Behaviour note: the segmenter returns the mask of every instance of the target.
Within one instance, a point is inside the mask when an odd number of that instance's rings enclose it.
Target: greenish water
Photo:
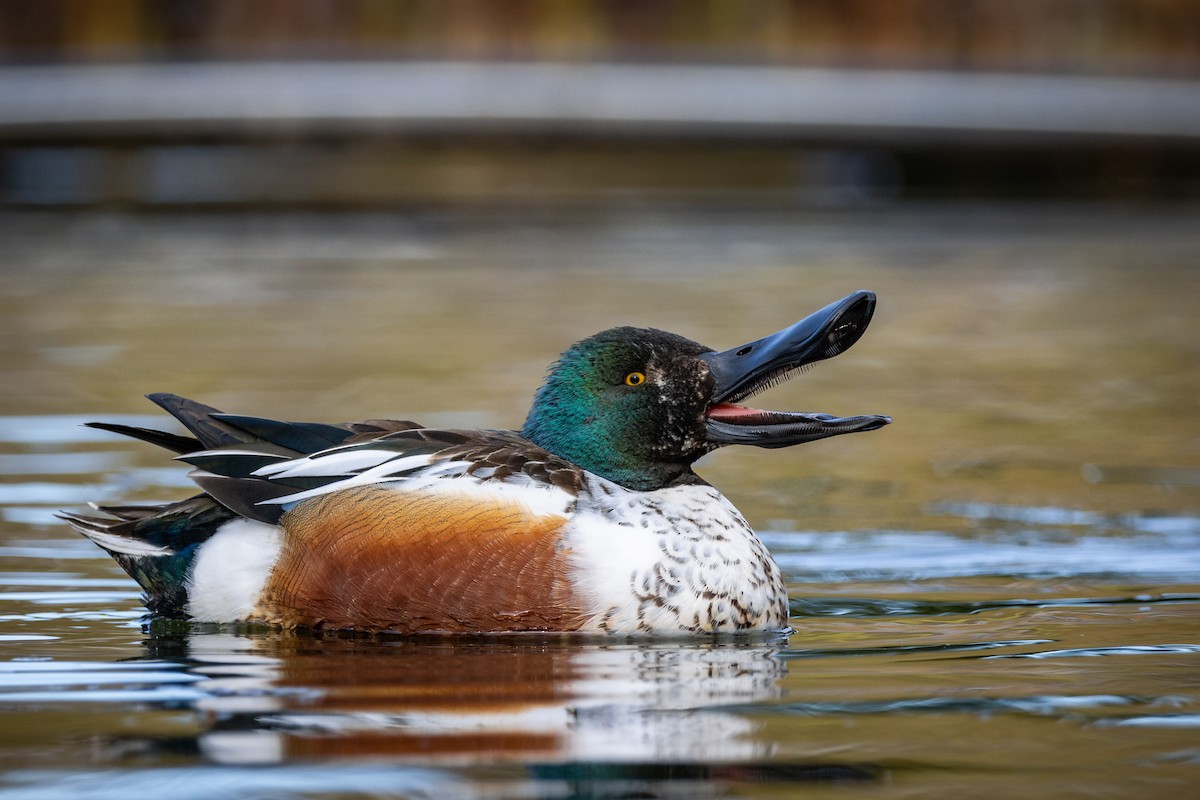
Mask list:
[[[155,216],[27,214],[0,218],[0,798],[356,797],[1193,797],[1200,787],[1200,234],[1194,213],[1090,209],[928,208],[833,214],[637,212],[539,220],[428,215]],[[770,391],[763,405],[838,414],[891,413],[892,427],[789,449],[714,453],[698,468],[759,528],[790,581],[794,634],[778,641],[614,642],[548,638],[373,640],[225,629],[144,627],[136,587],[104,554],[53,519],[53,511],[95,501],[177,499],[190,491],[185,471],[149,448],[78,426],[89,418],[158,424],[142,393],[171,390],[232,411],[314,421],[400,416],[435,425],[517,426],[547,364],[571,341],[617,323],[659,326],[721,348],[768,333],[859,287],[880,295],[873,327],[851,352]]]

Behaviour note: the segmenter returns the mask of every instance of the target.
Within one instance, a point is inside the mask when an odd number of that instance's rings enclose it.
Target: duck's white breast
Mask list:
[[[787,598],[780,571],[768,551],[733,505],[715,489],[706,485],[674,487],[650,492],[635,492],[595,478],[563,537],[572,563],[574,587],[593,614],[585,629],[601,632],[657,634],[778,630],[787,626]]]

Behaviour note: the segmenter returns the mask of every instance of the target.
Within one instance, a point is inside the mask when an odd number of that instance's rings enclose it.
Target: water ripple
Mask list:
[[[786,660],[847,656],[899,655],[923,653],[934,653],[939,654],[977,651],[1020,646],[1030,646],[1049,643],[1054,640],[1042,639],[1021,639],[1015,640],[926,645],[901,645],[870,647],[842,648],[814,648],[792,649],[781,651],[775,657]]]
[[[1200,714],[1183,714],[1179,715],[1168,715],[1133,717],[1110,721],[1108,724],[1125,727],[1150,727],[1173,728],[1200,728]]]
[[[113,441],[113,434],[101,430],[85,427],[85,423],[94,421],[95,416],[70,415],[32,415],[28,416],[0,416],[0,442],[23,444],[69,444]],[[162,424],[162,417],[151,415],[104,415],[105,421],[132,426],[151,427]]]
[[[992,610],[1008,608],[1037,608],[1161,604],[1192,602],[1200,600],[1200,594],[1182,593],[1164,593],[1153,595],[1141,594],[1130,596],[1104,597],[1068,597],[1037,599],[1011,598],[970,601],[922,599],[914,600],[891,598],[819,597],[814,598],[794,597],[790,598],[790,615],[800,617],[840,617],[921,616],[975,614]]]
[[[172,800],[225,800],[232,797],[305,797],[326,795],[398,796],[456,798],[482,795],[466,794],[467,784],[447,773],[426,769],[365,764],[336,765],[289,765],[284,768],[243,767],[203,768],[172,768],[68,771],[31,769],[7,772],[0,787],[0,800],[61,800],[64,796],[80,800],[127,800],[131,797],[159,797],[167,786]]]
[[[959,713],[990,714],[1002,712],[1012,712],[1046,716],[1059,716],[1066,712],[1074,713],[1106,710],[1145,702],[1137,699],[1115,695],[1040,695],[1021,697],[934,697],[841,703],[833,702],[797,702],[772,705],[771,711],[802,716],[859,715],[905,713]]]
[[[982,534],[964,537],[936,531],[768,532],[762,536],[785,571],[798,578],[832,580],[914,580],[971,576],[991,576],[1044,578],[1094,576],[1118,576],[1165,581],[1193,581],[1200,575],[1200,527],[1190,523],[1159,527],[1164,532],[1116,536],[1077,534],[1034,530]]]
[[[87,475],[106,472],[122,466],[130,461],[130,453],[114,451],[108,452],[27,453],[15,454],[0,454],[0,475],[18,475],[22,476],[39,475]]]
[[[1147,645],[1081,648],[1051,650],[1034,653],[1008,654],[985,657],[991,659],[1006,659],[1013,658],[1036,659],[1121,656],[1163,654],[1200,653],[1200,644],[1161,644],[1159,645]]]
[[[0,592],[0,602],[9,601],[18,601],[32,603],[36,605],[52,605],[57,606],[73,604],[101,604],[121,603],[141,599],[141,593],[136,591],[122,591],[94,592],[78,591],[60,591],[56,592]]]
[[[203,681],[204,677],[183,672],[178,665],[159,661],[111,663],[70,661],[66,662],[14,662],[0,663],[0,704],[35,703],[161,703],[197,700],[206,693],[193,688],[180,688],[184,684],[193,684]]]

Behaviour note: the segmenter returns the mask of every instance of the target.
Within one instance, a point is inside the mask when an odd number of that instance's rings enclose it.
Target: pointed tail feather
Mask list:
[[[178,618],[187,616],[187,580],[197,548],[211,537],[225,523],[235,518],[235,514],[206,495],[198,495],[190,499],[158,507],[119,506],[96,508],[103,513],[112,513],[112,517],[63,512],[57,516],[107,552],[143,588],[145,604],[152,614]]]
[[[71,525],[75,530],[94,542],[115,557],[118,554],[135,557],[162,556],[176,555],[169,547],[154,544],[135,536],[123,534],[120,530],[128,521],[120,519],[110,519],[61,511],[56,516]]]
[[[217,417],[221,412],[213,407],[169,393],[154,393],[146,396],[169,413],[187,428],[195,437],[190,437],[134,426],[102,422],[87,422],[85,426],[115,433],[150,443],[180,454],[185,454],[219,446],[259,441],[258,437],[221,420]]]
[[[178,454],[184,454],[203,449],[202,442],[198,439],[150,429],[113,423],[95,422],[87,422],[83,426],[107,431],[139,440],[162,447]]]
[[[99,512],[127,521],[135,521],[151,517],[161,510],[162,505],[117,505],[89,503],[90,507]]]
[[[221,414],[218,409],[171,393],[152,393],[146,397],[172,415],[200,441],[204,448],[213,448],[225,445],[240,444],[260,440],[231,424],[224,422],[215,416]]]

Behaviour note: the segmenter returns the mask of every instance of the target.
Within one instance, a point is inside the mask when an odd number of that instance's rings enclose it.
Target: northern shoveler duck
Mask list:
[[[861,290],[774,334],[721,353],[667,331],[623,327],[604,331],[569,347],[551,369],[520,431],[433,429],[410,422],[379,420],[342,424],[293,423],[231,414],[168,393],[148,396],[182,423],[192,437],[111,423],[90,425],[166,447],[195,468],[190,475],[204,493],[164,506],[94,506],[106,515],[63,514],[63,518],[109,553],[144,588],[147,608],[156,615],[214,622],[258,622],[286,627],[399,633],[555,631],[665,634],[784,630],[789,613],[780,569],[745,520],[726,498],[692,471],[700,456],[730,443],[778,448],[851,432],[877,429],[891,420],[879,415],[847,417],[761,410],[738,404],[799,368],[844,352],[861,337],[874,311],[875,295]]]

